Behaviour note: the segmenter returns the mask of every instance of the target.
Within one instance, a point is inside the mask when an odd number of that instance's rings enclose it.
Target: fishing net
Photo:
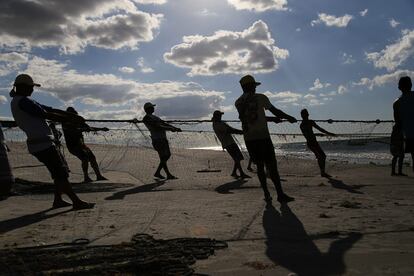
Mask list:
[[[104,171],[119,171],[127,173],[145,183],[151,182],[159,161],[157,153],[153,150],[150,135],[143,123],[139,121],[95,121],[88,121],[89,126],[97,128],[107,127],[110,131],[85,132],[85,141],[96,155],[100,168]],[[393,121],[341,121],[325,120],[317,121],[318,125],[330,132],[338,134],[334,137],[328,136],[316,136],[327,155],[329,160],[345,160],[349,162],[389,162],[389,139],[393,125]],[[172,152],[172,156],[168,163],[171,172],[180,177],[188,175],[189,170],[218,172],[222,170],[231,170],[233,161],[223,150],[212,129],[211,121],[186,120],[188,121],[169,121],[175,126],[181,128],[182,132],[169,133],[168,138]],[[314,159],[313,153],[308,150],[303,136],[300,131],[299,123],[290,124],[286,122],[277,124],[269,122],[269,128],[278,160],[290,167],[292,158],[309,159]],[[25,134],[17,128],[5,128],[4,132],[7,143],[11,150],[9,157],[13,170],[42,166],[37,160],[28,154],[25,142]],[[67,151],[63,137],[61,148],[73,174],[81,174],[80,161]],[[242,151],[245,158],[245,168],[249,159],[242,135],[233,135]],[[240,121],[227,121],[230,126],[241,129]],[[312,162],[308,170],[313,172],[318,173],[316,162]],[[282,165],[281,175],[291,173],[284,170]],[[62,130],[58,124],[57,129]]]
[[[45,275],[166,275],[194,275],[194,271],[190,266],[200,259],[205,259],[214,254],[215,250],[227,248],[227,243],[205,238],[181,238],[166,240],[158,240],[147,234],[135,234],[130,242],[116,245],[88,246],[82,240],[69,244],[59,244],[18,249],[0,250],[0,265],[5,275],[30,275],[34,274]]]

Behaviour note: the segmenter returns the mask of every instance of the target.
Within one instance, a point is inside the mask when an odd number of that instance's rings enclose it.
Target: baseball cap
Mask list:
[[[215,117],[223,114],[225,114],[219,110],[215,110],[213,113],[214,118]]]
[[[150,103],[152,102],[148,102],[144,104],[144,110],[148,109],[148,108],[156,106],[157,105]]]
[[[27,74],[21,74],[17,76],[14,82],[14,86],[19,85],[35,86],[40,87],[41,85],[37,83],[34,83],[34,82],[31,76]]]
[[[260,82],[256,82],[253,76],[249,75],[246,75],[242,77],[239,82],[240,82],[241,86],[243,86],[249,84],[255,84],[257,86],[261,84]]]

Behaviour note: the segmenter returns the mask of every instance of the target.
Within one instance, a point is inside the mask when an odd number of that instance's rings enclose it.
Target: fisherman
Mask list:
[[[56,186],[54,197],[53,208],[58,208],[72,205],[61,198],[63,192],[71,199],[74,209],[86,209],[93,208],[95,204],[82,201],[74,192],[68,179],[69,175],[68,170],[61,158],[53,142],[53,135],[45,119],[60,122],[69,122],[82,125],[85,119],[80,116],[40,104],[34,100],[30,98],[34,90],[34,87],[40,87],[40,84],[34,83],[32,77],[26,74],[21,74],[16,77],[10,96],[12,97],[11,105],[11,109],[14,119],[19,127],[26,133],[28,151],[47,167],[53,179]]]
[[[88,183],[93,181],[89,176],[88,172],[89,162],[95,173],[97,181],[108,180],[101,173],[95,156],[90,148],[86,145],[84,141],[83,132],[97,131],[100,130],[107,131],[107,128],[92,128],[85,123],[82,125],[76,125],[69,123],[63,123],[62,126],[67,148],[68,148],[69,152],[81,160],[82,164],[82,169],[84,177],[84,183]],[[72,107],[68,107],[66,111],[72,114],[78,115],[78,112]]]
[[[246,146],[250,156],[257,167],[257,172],[265,197],[266,204],[271,204],[272,198],[268,190],[266,180],[265,166],[268,173],[276,189],[278,197],[277,200],[282,203],[286,203],[295,199],[284,193],[282,188],[275,155],[274,148],[270,135],[267,122],[272,121],[278,124],[282,119],[286,119],[291,123],[298,122],[295,118],[283,112],[272,105],[266,95],[262,94],[256,93],[256,87],[260,85],[251,75],[246,75],[239,80],[240,84],[244,94],[236,100],[235,105],[238,111],[241,122]],[[267,117],[264,110],[268,110],[277,117]]]
[[[226,123],[222,121],[222,116],[224,113],[216,109],[213,114],[212,120],[213,124],[213,129],[217,137],[222,145],[223,149],[225,149],[232,158],[234,162],[233,170],[231,176],[237,178],[239,177],[243,179],[247,178],[251,178],[249,175],[245,174],[241,166],[241,161],[244,159],[242,154],[232,135],[233,134],[243,134],[243,131],[234,128],[230,126]],[[240,176],[236,173],[238,169]]]
[[[327,131],[318,125],[317,125],[315,121],[309,119],[309,114],[307,109],[303,109],[301,112],[302,121],[300,125],[300,128],[307,142],[308,147],[315,155],[317,159],[320,170],[320,175],[323,177],[330,177],[330,175],[326,173],[325,169],[326,165],[326,154],[320,146],[312,129],[315,128],[321,132],[327,135],[332,136],[337,136],[332,133]]]
[[[167,166],[167,162],[171,156],[171,153],[169,145],[166,134],[166,131],[179,132],[183,131],[181,129],[168,124],[158,117],[153,114],[155,110],[154,108],[156,105],[149,102],[144,104],[144,110],[146,114],[143,119],[145,125],[151,133],[152,144],[154,148],[157,152],[159,156],[160,162],[156,171],[154,177],[161,179],[166,179],[161,173],[162,168],[165,171],[167,179],[177,179],[177,177],[171,174]]]

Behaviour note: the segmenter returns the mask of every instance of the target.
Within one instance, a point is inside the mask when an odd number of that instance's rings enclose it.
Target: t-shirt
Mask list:
[[[398,106],[398,113],[402,123],[402,129],[404,134],[407,139],[414,139],[414,92],[409,92],[411,93],[404,94],[397,100],[395,104]]]
[[[52,110],[52,108],[38,103],[36,101],[25,96],[15,95],[11,102],[11,108],[12,114],[16,123],[25,133],[27,137],[27,141],[28,151],[31,153],[35,153],[46,149],[53,146],[53,136],[51,130],[48,125],[45,118],[46,112]]]
[[[150,133],[152,140],[165,139],[167,139],[166,132],[166,130],[159,125],[164,122],[163,121],[163,120],[156,116],[152,114],[146,114],[143,119],[143,122],[150,132]]]
[[[271,109],[272,105],[269,100],[268,97],[262,94],[251,94],[245,93],[234,103],[239,113],[239,117],[242,122],[242,126],[244,134],[244,139],[248,141],[266,139],[270,138],[265,112],[265,110]]]
[[[235,143],[235,141],[231,134],[231,127],[226,123],[222,121],[214,121],[213,124],[213,129],[217,137],[220,141],[222,145],[223,148],[225,148],[230,145]]]
[[[308,120],[306,121],[302,121],[301,125],[300,123],[300,128],[303,134],[307,141],[307,143],[315,143],[317,142],[316,137],[313,131],[313,127],[315,126],[315,122],[312,120]]]

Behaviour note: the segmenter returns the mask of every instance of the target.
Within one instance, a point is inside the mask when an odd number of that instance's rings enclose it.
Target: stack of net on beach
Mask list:
[[[152,179],[153,174],[158,164],[158,155],[152,148],[150,134],[142,122],[134,123],[130,121],[89,121],[88,125],[99,128],[106,127],[110,130],[85,133],[85,140],[97,157],[98,162],[103,171],[117,171],[126,172],[145,183]],[[326,152],[329,160],[346,160],[353,162],[356,158],[367,162],[371,160],[382,160],[389,163],[389,142],[393,121],[335,121],[327,120],[317,122],[319,126],[338,135],[334,137],[322,136],[316,137]],[[223,167],[224,162],[228,162],[231,169],[232,162],[228,154],[222,151],[221,146],[212,129],[212,123],[207,121],[171,121],[170,123],[181,128],[183,132],[168,133],[168,137],[172,151],[172,156],[169,162],[170,170],[179,177],[187,175],[189,169],[212,170]],[[307,159],[311,162],[314,156],[307,148],[299,127],[300,122],[293,124],[285,122],[277,124],[269,124],[272,139],[279,164],[294,158]],[[12,151],[8,154],[14,170],[40,165],[34,158],[28,155],[25,143],[26,136],[17,128],[3,129],[7,142]],[[242,135],[233,135],[242,150],[245,160],[242,167],[246,167],[249,159]],[[63,137],[62,138],[62,150],[69,164],[79,161],[67,151]],[[241,129],[240,121],[228,121],[229,125]],[[312,166],[317,166],[316,162],[312,162]],[[80,163],[75,166],[80,168]],[[311,167],[312,172],[316,168]],[[61,129],[59,124],[56,128]]]

